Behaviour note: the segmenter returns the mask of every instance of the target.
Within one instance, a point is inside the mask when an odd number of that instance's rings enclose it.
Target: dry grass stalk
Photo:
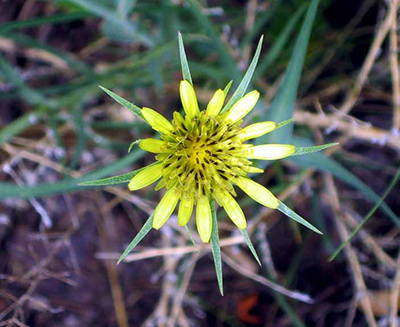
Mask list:
[[[354,86],[348,93],[344,102],[339,109],[342,113],[346,114],[350,112],[356,102],[367,79],[373,65],[377,58],[381,48],[382,44],[388,33],[397,14],[399,0],[392,0],[385,18],[380,27],[374,39],[370,49],[360,71],[358,75]]]
[[[397,16],[395,14],[391,25],[390,36],[390,64],[392,80],[392,87],[393,117],[393,128],[400,130],[400,75],[398,57],[398,41],[397,28],[398,30],[397,21]]]
[[[351,245],[349,243],[345,248],[346,257],[350,265],[359,299],[361,306],[369,327],[377,327],[368,291],[362,273],[361,267],[356,254]],[[330,204],[336,216],[335,221],[340,238],[342,242],[346,241],[349,237],[349,233],[343,221],[343,213],[338,195],[337,190],[334,184],[333,179],[330,175],[326,175],[325,177],[329,198]]]

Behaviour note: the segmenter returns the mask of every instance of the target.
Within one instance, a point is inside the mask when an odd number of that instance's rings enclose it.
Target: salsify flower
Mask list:
[[[264,172],[255,166],[251,160],[274,160],[296,155],[301,155],[322,150],[335,145],[335,143],[308,147],[299,147],[289,144],[271,144],[253,145],[251,141],[275,130],[293,121],[292,119],[278,123],[271,121],[259,122],[243,127],[243,120],[254,108],[261,94],[255,90],[245,94],[260,55],[262,38],[259,42],[256,53],[244,77],[228,103],[224,105],[231,83],[223,90],[218,88],[205,108],[200,110],[191,77],[181,35],[179,34],[179,49],[182,67],[183,79],[180,83],[180,96],[184,113],[174,112],[171,122],[155,110],[146,107],[140,108],[105,88],[100,87],[115,100],[141,118],[160,134],[160,138],[141,139],[131,144],[138,144],[140,148],[154,154],[156,161],[146,167],[126,174],[83,183],[83,185],[100,186],[114,185],[129,182],[128,186],[131,191],[136,191],[156,182],[155,190],[166,189],[165,193],[152,214],[118,260],[119,263],[126,257],[152,228],[160,229],[166,222],[177,207],[178,225],[186,226],[194,211],[199,235],[203,243],[211,242],[219,286],[222,295],[222,274],[221,257],[214,200],[224,209],[231,220],[240,230],[256,260],[260,262],[246,230],[247,223],[243,212],[236,199],[236,188],[241,189],[254,200],[266,207],[280,210],[289,217],[318,233],[321,232],[275,197],[267,188],[249,178],[249,174]]]
[[[242,128],[243,119],[255,106],[260,96],[259,92],[255,90],[248,93],[238,100],[229,111],[221,113],[225,100],[225,92],[221,89],[217,90],[204,110],[200,110],[194,89],[190,81],[184,80],[180,82],[180,96],[184,112],[184,117],[178,112],[174,112],[172,122],[154,110],[146,107],[141,109],[142,115],[154,130],[158,131],[161,139],[151,138],[140,140],[139,147],[144,150],[156,154],[156,162],[148,166],[133,177],[128,186],[131,192],[143,188],[159,180],[155,190],[166,188],[166,192],[154,211],[153,224],[154,229],[160,229],[178,206],[178,225],[185,226],[189,221],[194,210],[195,212],[197,229],[202,242],[209,242],[212,229],[212,219],[210,202],[213,198],[225,211],[234,224],[241,230],[246,229],[246,221],[243,211],[235,199],[236,195],[235,186],[241,189],[254,200],[266,207],[276,209],[279,205],[278,199],[266,188],[248,177],[248,173],[263,173],[262,169],[255,167],[250,159],[272,160],[284,158],[293,154],[296,148],[289,144],[275,144],[253,145],[246,142],[276,130],[278,124],[271,121],[259,122]]]

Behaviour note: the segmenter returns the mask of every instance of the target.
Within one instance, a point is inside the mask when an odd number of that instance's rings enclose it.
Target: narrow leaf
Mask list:
[[[375,212],[382,204],[384,200],[394,187],[397,183],[400,178],[400,169],[398,169],[396,174],[391,183],[385,192],[379,200],[374,206],[367,214],[360,224],[354,229],[348,238],[348,239],[343,242],[332,255],[329,259],[330,262],[334,260],[337,256],[344,248],[347,244],[349,244],[354,237],[361,229],[372,216]]]
[[[212,224],[211,245],[212,251],[215,267],[219,289],[222,296],[224,295],[223,292],[223,277],[222,268],[221,251],[219,241],[217,218],[215,205],[215,201],[211,201],[210,204],[212,215],[212,220],[213,220]]]
[[[295,156],[308,154],[321,151],[329,148],[333,146],[335,146],[339,144],[340,143],[330,143],[328,144],[321,145],[319,146],[301,147],[296,147],[295,152],[290,156]]]
[[[336,161],[322,153],[313,153],[306,156],[299,156],[291,157],[291,160],[302,167],[311,168],[330,173],[341,180],[357,189],[373,202],[378,202],[380,197],[358,178]],[[382,202],[381,207],[382,209],[395,224],[400,228],[400,219],[385,202]],[[297,137],[293,139],[295,145],[311,145],[312,143],[307,139]]]
[[[131,172],[119,175],[92,181],[83,182],[78,184],[80,186],[104,186],[117,185],[129,183],[131,179],[141,171],[150,166],[156,164],[154,163],[149,165]]]
[[[152,229],[153,219],[153,213],[148,219],[139,232],[125,250],[118,260],[117,264],[119,264],[140,242],[150,231]]]
[[[319,234],[322,234],[322,232],[320,231],[315,227],[299,215],[291,209],[284,204],[283,202],[279,201],[279,205],[277,209],[283,213],[290,218],[305,226],[315,232]]]
[[[190,231],[190,230],[187,225],[185,225],[185,229],[193,245],[197,248],[198,252],[201,250],[198,248],[196,243]]]
[[[238,87],[229,101],[222,110],[221,114],[226,111],[230,109],[239,99],[243,97],[246,91],[254,73],[261,51],[263,39],[263,36],[261,36],[254,56],[247,70],[245,75],[240,83]]]
[[[231,82],[230,80],[226,86],[223,91],[225,96],[225,98],[228,94],[230,89],[233,82],[233,80],[231,80]]]
[[[266,111],[263,120],[282,121],[289,119],[293,117],[294,106],[297,94],[300,79],[305,59],[306,52],[308,45],[312,27],[316,14],[319,2],[319,0],[312,0],[308,10],[298,37],[294,46],[288,67],[285,72],[285,76],[271,105],[270,110]],[[257,144],[272,143],[289,143],[293,130],[293,125],[290,125],[285,128],[278,130],[261,138],[257,139]]]
[[[139,117],[145,120],[141,112],[141,108],[131,103],[118,95],[111,91],[106,88],[99,85],[100,88],[116,101],[121,105],[129,110]]]
[[[193,85],[193,84],[188,63],[184,47],[184,45],[181,33],[179,31],[178,33],[179,51],[183,78],[189,82]]]
[[[262,265],[260,260],[252,243],[248,234],[247,230],[245,229],[240,229],[240,231],[245,239],[246,242],[251,252],[256,260],[260,266]]]
[[[294,120],[296,119],[292,118],[281,122],[277,124],[277,128],[280,128],[290,123],[294,122]]]

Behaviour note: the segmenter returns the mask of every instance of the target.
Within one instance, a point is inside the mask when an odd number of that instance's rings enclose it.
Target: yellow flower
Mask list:
[[[210,202],[213,198],[225,211],[235,225],[242,230],[246,228],[246,220],[241,208],[235,199],[236,195],[234,186],[239,187],[254,200],[267,207],[274,209],[278,208],[280,202],[268,189],[248,178],[248,173],[260,173],[264,170],[254,167],[251,159],[272,160],[284,158],[295,153],[295,146],[287,144],[268,144],[255,146],[245,142],[271,132],[278,127],[277,123],[269,121],[257,123],[242,128],[243,119],[255,106],[259,98],[259,92],[255,90],[248,93],[236,102],[228,111],[221,113],[226,94],[221,89],[217,90],[209,102],[205,110],[200,111],[195,91],[191,83],[184,79],[180,84],[180,96],[185,114],[183,117],[179,112],[174,112],[172,123],[151,108],[141,108],[142,115],[152,128],[160,133],[161,140],[149,138],[139,141],[139,147],[144,150],[156,154],[156,163],[148,166],[133,177],[128,186],[131,191],[143,188],[159,180],[155,190],[166,188],[166,192],[154,212],[153,225],[155,229],[160,229],[172,214],[179,202],[178,217],[179,225],[186,226],[195,208],[197,229],[202,241],[209,242],[212,229],[212,219]]]

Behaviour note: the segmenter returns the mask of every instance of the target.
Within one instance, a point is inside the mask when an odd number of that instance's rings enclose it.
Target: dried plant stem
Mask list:
[[[291,298],[304,302],[309,303],[313,303],[313,301],[309,295],[304,293],[297,292],[288,290],[282,286],[275,283],[257,274],[251,272],[246,268],[238,264],[229,256],[223,253],[222,256],[223,261],[227,264],[232,268],[244,276],[245,276],[282,294]]]
[[[390,307],[391,307],[390,314],[390,327],[398,327],[398,322],[397,324],[398,316],[399,301],[400,291],[400,252],[399,250],[397,261],[397,268],[394,280],[393,285],[391,296]]]
[[[362,273],[361,266],[358,260],[355,252],[350,244],[347,244],[345,248],[346,257],[350,265],[358,295],[359,300],[367,321],[369,327],[373,327],[377,326],[373,312],[371,303],[366,285]],[[325,177],[327,189],[331,206],[336,215],[335,220],[336,226],[341,240],[344,241],[348,239],[349,233],[343,221],[343,212],[340,205],[338,194],[331,175],[326,175]]]
[[[397,27],[398,29],[397,22],[397,15],[394,15],[391,26],[390,33],[390,64],[392,80],[392,86],[393,118],[393,128],[400,130],[400,75],[398,57],[398,42]]]
[[[367,79],[373,65],[380,51],[381,46],[384,40],[387,35],[395,17],[396,17],[399,0],[392,0],[385,18],[380,27],[373,41],[373,42],[354,85],[347,95],[345,101],[339,109],[342,113],[346,114],[350,112],[356,102]]]
[[[366,124],[359,124],[354,122],[344,121],[340,119],[337,115],[333,114],[326,115],[309,113],[309,112],[296,111],[294,115],[296,123],[307,125],[311,127],[328,128],[334,126],[336,130],[345,133],[347,136],[380,144],[385,144],[397,150],[400,150],[400,135],[396,134],[396,133],[373,127]]]
[[[396,269],[397,265],[395,261],[384,251],[370,234],[366,230],[362,229],[359,233],[359,236],[363,242],[371,251],[379,261],[383,263],[389,267]],[[352,229],[357,228],[359,223],[353,216],[348,213],[343,213],[343,217]]]

